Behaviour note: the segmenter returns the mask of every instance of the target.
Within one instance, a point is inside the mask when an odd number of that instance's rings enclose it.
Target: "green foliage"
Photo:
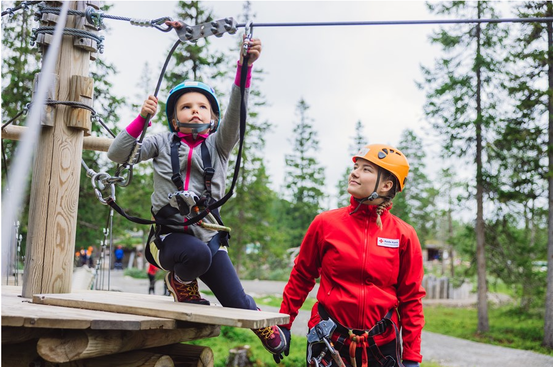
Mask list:
[[[425,149],[424,142],[410,129],[403,131],[398,147],[407,158],[410,166],[409,173],[405,185],[404,190],[396,196],[394,200],[393,213],[413,226],[417,232],[421,244],[425,244],[427,240],[433,238],[436,232],[436,223],[437,213],[436,200],[439,193],[433,186],[433,182],[428,178],[425,172],[426,168],[425,162],[427,149]]]
[[[127,268],[125,269],[124,270],[124,274],[125,276],[129,276],[136,279],[147,279],[148,277],[147,272],[145,269],[131,268]]]
[[[293,367],[301,366],[305,365],[305,353],[307,342],[306,338],[294,335],[292,336],[291,340],[290,355],[283,360],[279,365],[275,363],[271,354],[265,350],[260,341],[252,331],[248,330],[230,327],[222,326],[220,336],[218,337],[191,342],[190,344],[200,345],[209,347],[213,350],[215,358],[214,367],[225,367],[230,349],[246,345],[251,346],[251,359],[255,366],[270,366]]]
[[[485,333],[477,334],[477,311],[473,308],[448,308],[441,306],[425,306],[425,330],[437,333],[489,344],[518,349],[529,350],[544,354],[553,355],[553,351],[542,346],[544,320],[542,311],[525,312],[518,308],[510,306],[497,307],[489,306],[490,326],[490,331]]]
[[[297,105],[297,113],[300,121],[294,127],[293,153],[285,155],[286,169],[285,181],[286,195],[290,200],[290,206],[287,210],[287,214],[291,220],[290,227],[291,247],[300,245],[306,230],[313,219],[321,210],[321,203],[324,197],[323,187],[325,182],[324,169],[317,158],[319,143],[316,132],[307,113],[309,106],[302,98]]]

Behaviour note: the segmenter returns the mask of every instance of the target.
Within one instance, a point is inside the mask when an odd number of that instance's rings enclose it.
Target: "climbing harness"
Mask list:
[[[326,320],[322,320],[310,330],[307,336],[308,346],[307,359],[309,362],[310,366],[318,367],[322,365],[325,365],[323,361],[324,357],[330,353],[331,357],[336,363],[338,367],[345,367],[345,366],[337,350],[335,349],[331,339],[331,335],[338,325],[331,319]],[[313,356],[313,345],[316,343],[324,343],[325,347],[318,356]]]
[[[310,330],[307,336],[308,340],[308,351],[307,360],[310,366],[341,367],[345,366],[343,360],[339,353],[342,349],[347,348],[351,366],[357,366],[356,353],[359,348],[361,352],[361,367],[368,367],[368,357],[367,348],[381,367],[393,367],[397,364],[402,367],[399,337],[399,329],[392,319],[395,308],[390,309],[387,314],[369,330],[361,330],[349,329],[332,319],[322,305],[319,302],[318,309],[321,321]],[[380,335],[386,332],[390,326],[393,326],[395,333],[395,355],[383,355],[380,349],[376,344],[374,340],[374,336]]]

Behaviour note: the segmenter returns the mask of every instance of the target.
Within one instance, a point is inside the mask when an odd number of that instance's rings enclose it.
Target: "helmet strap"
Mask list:
[[[375,187],[372,194],[362,199],[354,199],[359,203],[355,210],[354,210],[348,214],[353,214],[358,211],[360,207],[364,202],[369,201],[375,200],[378,198],[382,198],[382,196],[378,195],[377,191],[381,175],[381,169],[382,168],[378,167],[377,177]]]
[[[214,124],[213,120],[209,123],[204,124],[192,123],[183,123],[176,119],[176,124],[178,128],[188,128],[192,129],[192,133],[195,140],[197,136],[201,131],[203,131],[209,128],[210,130],[211,131]]]

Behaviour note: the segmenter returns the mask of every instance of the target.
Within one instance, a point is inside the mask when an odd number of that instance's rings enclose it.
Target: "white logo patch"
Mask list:
[[[399,248],[399,239],[391,239],[378,237],[377,241],[377,245],[383,247],[395,248]]]

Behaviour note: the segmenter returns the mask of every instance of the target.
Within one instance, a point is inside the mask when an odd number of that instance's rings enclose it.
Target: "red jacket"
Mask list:
[[[290,324],[283,326],[289,328],[310,291],[314,288],[315,280],[320,277],[320,287],[316,298],[335,321],[349,328],[356,329],[369,329],[382,319],[391,308],[398,308],[400,322],[395,311],[393,319],[402,330],[403,350],[403,359],[421,362],[422,358],[420,353],[421,333],[424,323],[422,302],[425,292],[421,285],[423,274],[422,253],[419,241],[414,228],[385,210],[381,216],[383,230],[376,225],[376,206],[361,205],[358,211],[349,215],[358,205],[353,199],[350,206],[321,213],[312,222],[305,236],[284,292],[280,313],[290,314]],[[380,345],[391,342],[396,336],[390,327],[386,333],[375,337],[376,344]],[[312,310],[312,315],[308,325],[310,329],[320,321],[316,304]]]

